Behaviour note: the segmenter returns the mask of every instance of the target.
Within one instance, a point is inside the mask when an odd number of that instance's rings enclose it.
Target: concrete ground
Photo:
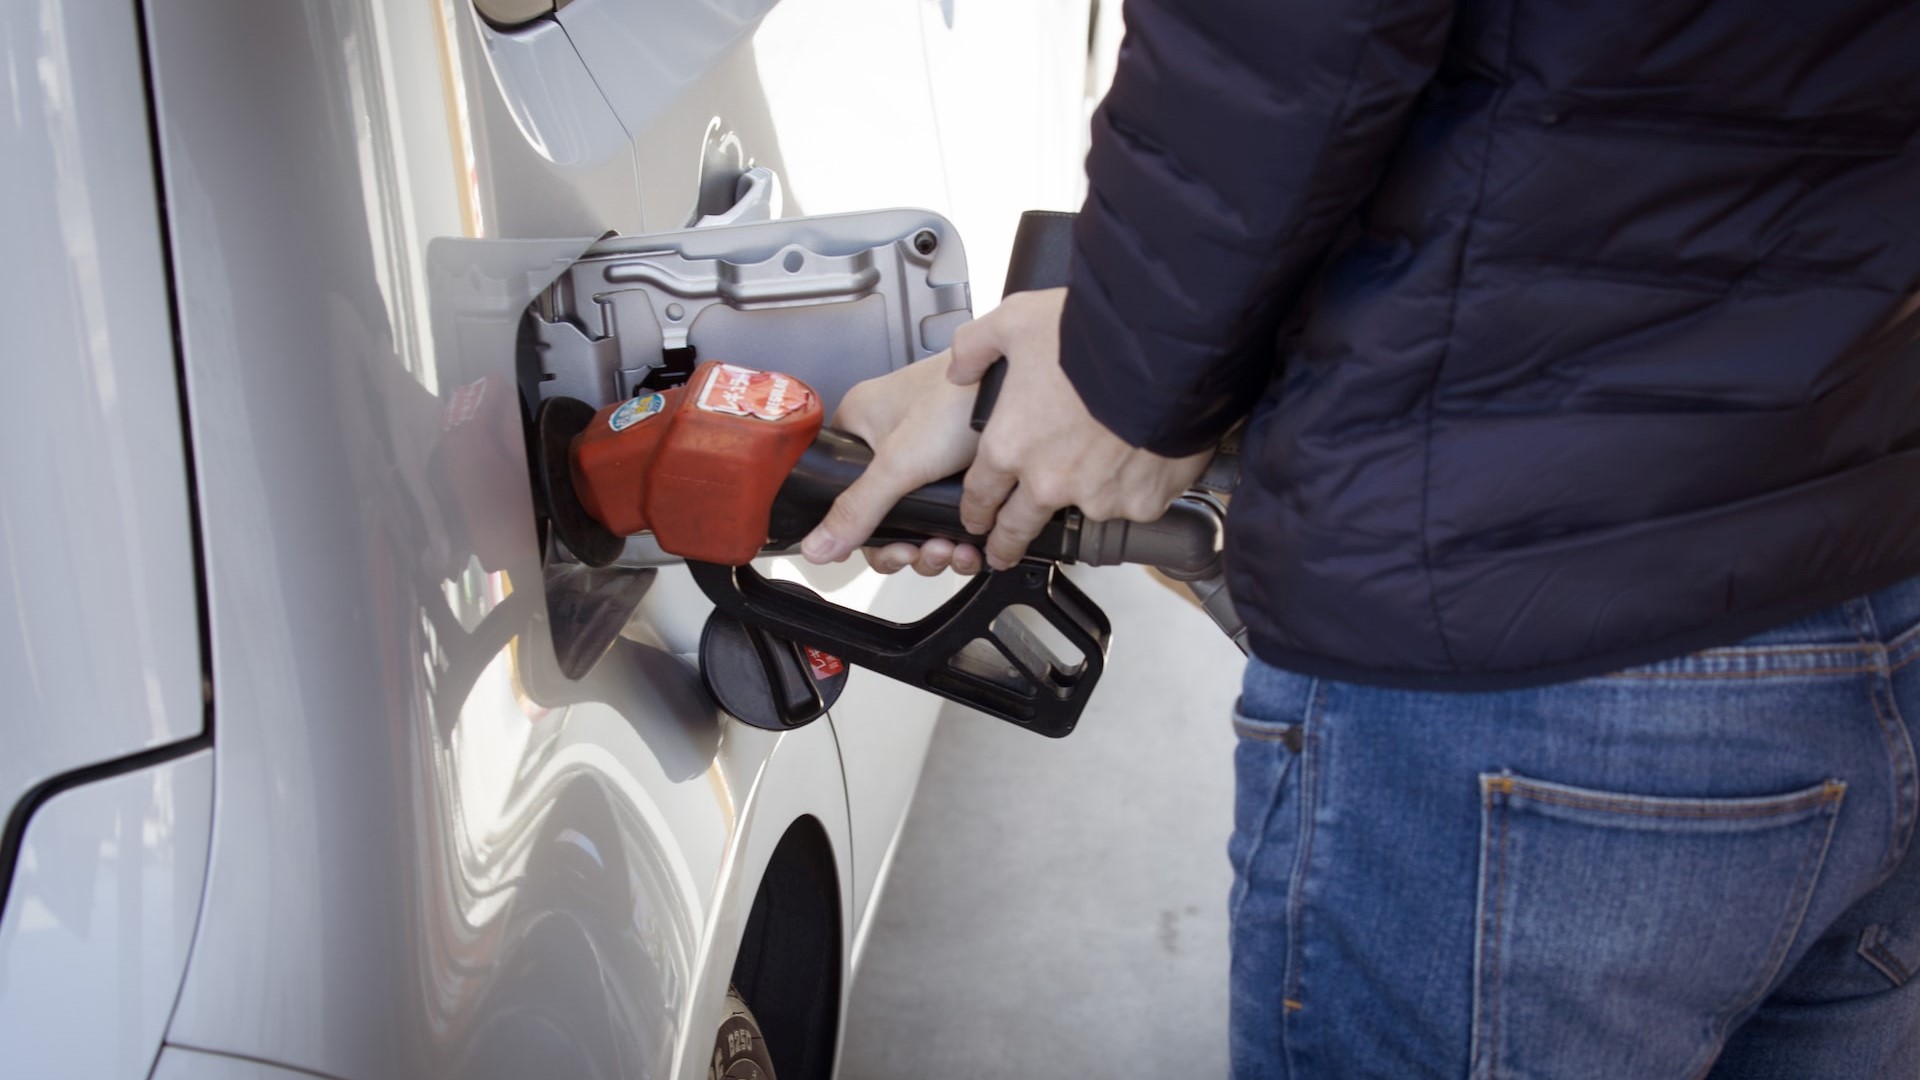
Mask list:
[[[1231,826],[1231,705],[1237,693],[1241,656],[1203,614],[1143,572],[1128,568],[1076,573],[1076,580],[1105,608],[1115,629],[1107,671],[1076,733],[1061,741],[1043,739],[978,715],[950,712],[939,729],[853,991],[841,1076],[847,1080],[1225,1078],[1227,837]]]

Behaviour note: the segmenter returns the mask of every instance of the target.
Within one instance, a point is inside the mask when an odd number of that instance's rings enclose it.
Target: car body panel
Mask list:
[[[629,137],[616,116],[608,109],[603,95],[565,30],[557,23],[545,19],[507,34],[482,24],[472,28],[472,38],[478,42],[503,104],[529,147],[548,161],[564,166],[590,165],[631,156]]]
[[[676,852],[717,863],[730,814],[714,714],[678,661],[640,645],[603,688],[575,688],[551,672],[513,375],[515,326],[530,297],[604,228],[634,229],[639,205],[628,152],[579,163],[555,162],[527,137],[505,101],[465,6],[161,4],[149,22],[201,498],[219,716],[218,813],[203,923],[169,1040],[343,1077],[488,1074],[487,1027],[545,1000],[574,1002],[581,1054],[657,1076],[683,1007],[658,1007],[662,993],[685,995],[715,867],[674,864]],[[634,729],[693,743],[690,753],[659,755]]]
[[[199,623],[188,478],[135,10],[100,0],[58,5],[0,4],[0,68],[14,73],[11,107],[0,121],[0,234],[8,238],[0,288],[9,299],[10,421],[0,429],[0,612],[0,685],[8,689],[8,707],[0,722],[0,815],[14,810],[30,790],[60,773],[198,736],[203,728]]]
[[[755,28],[778,0],[686,0],[670,4],[655,0],[574,0],[555,13],[556,24],[564,28],[625,129],[636,138],[651,129],[659,113],[677,103],[701,99],[693,84],[710,77],[719,60]]]
[[[153,131],[143,105],[111,131],[144,190],[87,186],[114,162],[91,157],[73,190],[34,189],[63,208],[99,190],[121,214],[111,298],[75,310],[147,319],[144,331],[39,342],[118,374],[126,340],[156,344],[173,441],[129,466],[177,473],[147,489],[175,515],[134,558],[167,556],[169,653],[140,654],[147,738],[105,753],[212,735],[212,750],[165,768],[212,790],[212,825],[178,810],[176,829],[202,821],[203,854],[174,839],[172,924],[194,894],[202,906],[156,1075],[273,1075],[280,1067],[337,1078],[559,1074],[702,1077],[744,924],[775,848],[798,820],[818,821],[839,879],[841,988],[926,752],[939,699],[857,671],[829,721],[775,735],[725,717],[702,686],[695,652],[709,606],[679,565],[618,572],[637,608],[585,678],[562,676],[553,645],[568,616],[545,602],[550,560],[535,529],[516,380],[521,317],[530,301],[600,236],[684,227],[749,161],[782,169],[786,147],[807,154],[799,192],[821,210],[946,203],[923,55],[931,4],[862,0],[859,48],[826,32],[845,13],[821,0],[707,5],[685,17],[738,22],[644,103],[587,61],[621,56],[581,45],[586,15],[505,32],[484,25],[464,0],[246,3],[184,0],[144,8]],[[932,609],[953,583],[768,558],[762,572],[808,583],[838,602],[900,619]],[[123,12],[100,46],[120,49],[117,73],[38,44],[28,50],[41,87],[60,85],[67,64],[97,87],[140,86],[139,27]],[[98,0],[53,9],[7,0],[8,48],[85,17],[95,33]],[[872,56],[865,88],[807,88],[808,55]],[[57,564],[59,587],[118,580],[124,546],[102,568]],[[15,497],[33,478],[6,472],[9,569],[21,577]],[[41,239],[52,257],[94,258],[96,242],[68,231]],[[121,790],[132,773],[53,796],[43,810]],[[0,959],[25,987],[48,975],[10,943]],[[125,400],[78,415],[140,432]],[[194,483],[188,483],[174,364],[183,369]],[[211,672],[213,730],[203,733],[202,669]],[[157,147],[165,218],[156,215],[152,150]],[[96,651],[69,684],[107,672]],[[160,1001],[166,966],[140,968]],[[20,120],[0,136],[32,152]],[[84,596],[90,617],[124,598]],[[774,85],[807,108],[774,109]],[[652,20],[686,13],[632,3]],[[189,510],[199,517],[197,580]]]
[[[175,1001],[193,935],[208,855],[213,785],[211,751],[199,750],[155,766],[107,778],[56,794],[39,808],[26,832],[6,914],[0,920],[0,1059],[13,1076],[132,1080],[148,1074]]]
[[[853,845],[834,729],[825,723],[777,737],[726,721],[700,687],[689,638],[704,605],[673,586],[684,572],[667,567],[608,656],[578,683],[555,671],[513,382],[517,321],[531,298],[605,227],[633,231],[640,206],[628,156],[569,164],[536,148],[485,59],[486,33],[463,7],[438,27],[426,9],[314,4],[320,35],[285,8],[207,4],[170,5],[154,14],[152,39],[206,550],[219,719],[218,818],[203,923],[168,1040],[341,1077],[509,1075],[538,1060],[633,1076],[697,1076],[704,1067],[698,1016],[717,1016],[738,932],[766,858],[796,815],[818,819],[838,852],[851,925]],[[439,34],[470,130],[400,91],[402,59],[432,55]]]

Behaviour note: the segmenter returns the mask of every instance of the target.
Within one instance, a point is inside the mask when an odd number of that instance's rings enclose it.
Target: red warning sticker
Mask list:
[[[812,400],[812,392],[805,385],[786,375],[759,371],[729,364],[719,364],[703,386],[694,404],[705,411],[773,421],[802,409]]]
[[[845,669],[845,663],[839,658],[811,647],[803,646],[815,680],[822,681],[842,673]]]

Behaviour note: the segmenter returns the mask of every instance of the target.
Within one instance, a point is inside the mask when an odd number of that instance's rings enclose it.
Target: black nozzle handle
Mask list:
[[[1016,230],[1003,289],[1003,298],[1014,293],[1067,286],[1070,280],[1072,252],[1072,231],[1077,214],[1057,211],[1028,211],[1023,213]],[[1006,376],[1007,362],[1001,358],[991,365],[981,378],[971,418],[971,428],[977,432],[983,430],[994,408]]]
[[[1159,567],[1179,580],[1195,580],[1219,574],[1224,537],[1224,511],[1218,500],[1202,492],[1190,492],[1175,500],[1161,519],[1151,522],[1089,522],[1079,510],[1070,507],[1057,513],[1028,548],[1027,557],[1052,562],[1080,562],[1096,566],[1129,563]],[[769,547],[783,548],[800,540],[825,517],[835,498],[863,474],[873,457],[871,449],[858,438],[833,429],[824,429],[786,479],[774,500],[769,525]],[[957,475],[908,492],[884,518],[869,543],[920,542],[934,537],[981,546],[986,538],[967,530],[959,516],[964,478]]]
[[[689,562],[690,575],[721,613],[780,638],[813,646],[850,663],[955,701],[1051,738],[1072,732],[1103,670],[1112,628],[1102,611],[1051,563],[1026,559],[1010,570],[979,575],[933,612],[912,623],[893,623],[760,576],[753,568]],[[1037,633],[1019,615],[1024,610],[1051,627],[1062,649]]]
[[[1072,234],[1077,214],[1070,212],[1036,210],[1023,212],[1017,227],[1009,254],[1009,261],[1003,288],[1003,298],[1013,293],[1068,286],[1070,279],[1072,260]]]
[[[970,418],[970,427],[976,433],[984,431],[999,398],[1008,371],[1008,362],[1004,357],[993,362],[983,374],[979,382]]]

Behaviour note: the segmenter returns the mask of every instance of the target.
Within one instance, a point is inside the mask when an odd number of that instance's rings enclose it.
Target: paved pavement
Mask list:
[[[1231,704],[1237,692],[1240,655],[1202,614],[1140,570],[1106,569],[1076,574],[1116,626],[1107,672],[1077,733],[1062,741],[1045,740],[973,714],[943,718],[853,992],[841,1076],[847,1080],[1225,1078],[1226,897],[1231,877],[1224,846],[1231,826]]]

